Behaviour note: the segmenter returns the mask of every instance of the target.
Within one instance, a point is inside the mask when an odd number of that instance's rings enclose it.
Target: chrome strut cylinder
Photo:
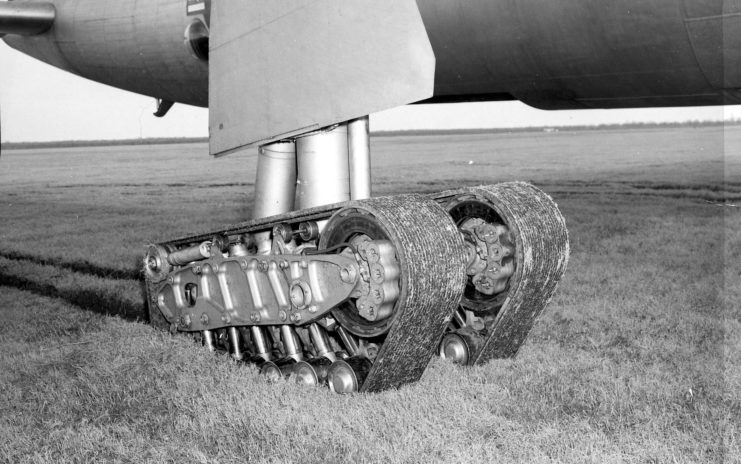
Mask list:
[[[180,266],[185,265],[194,261],[202,260],[211,257],[211,248],[212,244],[210,241],[206,241],[199,244],[170,253],[167,257],[167,262],[175,266]]]
[[[280,327],[281,337],[281,341],[282,341],[286,357],[298,361],[302,361],[303,357],[300,347],[300,342],[294,328],[289,325],[283,325]]]
[[[242,360],[244,357],[240,344],[240,337],[239,331],[237,327],[231,326],[228,330],[228,334],[230,345],[231,356],[236,360]]]
[[[348,151],[351,199],[355,200],[371,198],[371,171],[370,148],[369,123],[369,117],[365,116],[348,122]]]
[[[258,155],[257,170],[255,185],[255,196],[252,216],[256,219],[289,212],[294,209],[296,186],[296,151],[295,144],[290,141],[282,141],[260,147]],[[266,253],[270,251],[270,233],[266,232],[255,235],[259,253]]]
[[[331,350],[329,340],[327,335],[323,328],[318,323],[314,323],[309,326],[309,331],[312,342],[316,350],[317,357],[324,357],[332,361],[336,361],[336,357],[333,351]]]
[[[202,338],[203,346],[206,347],[208,351],[215,352],[215,340],[214,333],[210,330],[203,330],[202,333]]]
[[[270,361],[271,357],[267,342],[262,327],[258,326],[252,326],[250,329],[252,341],[254,346],[255,352],[255,356],[261,358],[265,361]]]
[[[299,209],[325,205],[350,200],[350,188],[348,154],[348,128],[345,123],[329,129],[311,133],[296,139],[297,165],[298,169],[297,182],[297,197]]]
[[[357,342],[353,336],[342,326],[337,326],[337,333],[350,356],[356,356],[359,351],[359,347]]]

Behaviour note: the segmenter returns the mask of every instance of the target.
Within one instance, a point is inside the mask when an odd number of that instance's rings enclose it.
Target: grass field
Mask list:
[[[0,384],[0,462],[595,462],[667,463],[741,462],[741,207],[741,144],[741,126],[481,135],[383,137],[374,140],[375,193],[422,192],[516,179],[532,181],[555,197],[570,226],[572,255],[565,279],[517,358],[466,369],[435,359],[419,383],[379,394],[340,396],[323,389],[302,388],[289,383],[269,384],[254,369],[206,352],[187,337],[164,334],[144,325],[138,261],[147,243],[240,221],[249,216],[255,168],[254,151],[212,161],[202,144],[4,151],[0,160]]]

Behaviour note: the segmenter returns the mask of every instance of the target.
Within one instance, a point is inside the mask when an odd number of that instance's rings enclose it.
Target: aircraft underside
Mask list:
[[[220,155],[259,145],[253,220],[222,229],[151,245],[144,259],[150,321],[159,328],[197,334],[208,349],[227,351],[237,360],[254,362],[271,378],[291,377],[304,384],[327,384],[336,392],[378,391],[418,380],[434,353],[468,366],[516,354],[566,269],[570,245],[564,219],[550,197],[530,184],[516,182],[453,190],[434,194],[371,198],[370,143],[367,114],[408,103],[517,99],[541,108],[601,108],[741,103],[741,0],[688,0],[553,1],[431,0],[320,1],[172,0],[146,1],[59,0],[52,2],[16,1],[0,5],[0,31],[11,46],[59,67],[92,79],[160,99],[160,116],[175,102],[210,107],[210,153]]]

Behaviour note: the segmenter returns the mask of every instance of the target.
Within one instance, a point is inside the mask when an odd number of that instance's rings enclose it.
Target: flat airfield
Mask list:
[[[517,358],[464,369],[434,358],[421,382],[381,394],[337,396],[324,389],[302,388],[287,382],[269,384],[255,369],[206,352],[187,337],[160,333],[140,322],[144,318],[139,263],[147,243],[226,226],[250,218],[257,151],[250,150],[221,159],[210,159],[205,144],[3,150],[0,160],[0,400],[0,462],[116,461],[164,462],[546,462],[741,462],[741,129],[740,125],[567,131],[387,136],[373,138],[374,195],[431,191],[514,180],[530,181],[552,195],[566,217],[573,251],[565,279]]]

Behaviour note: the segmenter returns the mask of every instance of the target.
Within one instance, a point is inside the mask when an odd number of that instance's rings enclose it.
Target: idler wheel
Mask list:
[[[447,359],[455,363],[464,365],[468,364],[470,356],[469,348],[464,339],[455,333],[448,333],[443,338],[439,347],[439,356],[443,359]]]
[[[485,341],[485,339],[475,331],[469,328],[464,328],[455,332],[447,333],[443,338],[439,346],[439,357],[449,360],[456,364],[467,365],[471,364],[473,360],[473,356],[478,352]]]
[[[279,366],[273,362],[265,362],[260,369],[260,375],[264,376],[268,381],[273,382],[277,382],[283,378],[283,374]]]
[[[285,358],[274,362],[269,361],[262,364],[260,370],[260,374],[264,376],[268,381],[273,382],[286,378],[292,375],[297,364],[296,360],[292,358]]]
[[[358,392],[365,381],[370,371],[372,364],[367,358],[359,357],[352,357],[345,360],[335,361],[328,370],[327,379],[328,385],[331,391],[342,394]]]
[[[322,385],[327,381],[328,371],[332,363],[332,362],[325,358],[318,358],[308,361],[303,361],[299,362],[294,365],[292,374],[297,384],[312,386]]]

